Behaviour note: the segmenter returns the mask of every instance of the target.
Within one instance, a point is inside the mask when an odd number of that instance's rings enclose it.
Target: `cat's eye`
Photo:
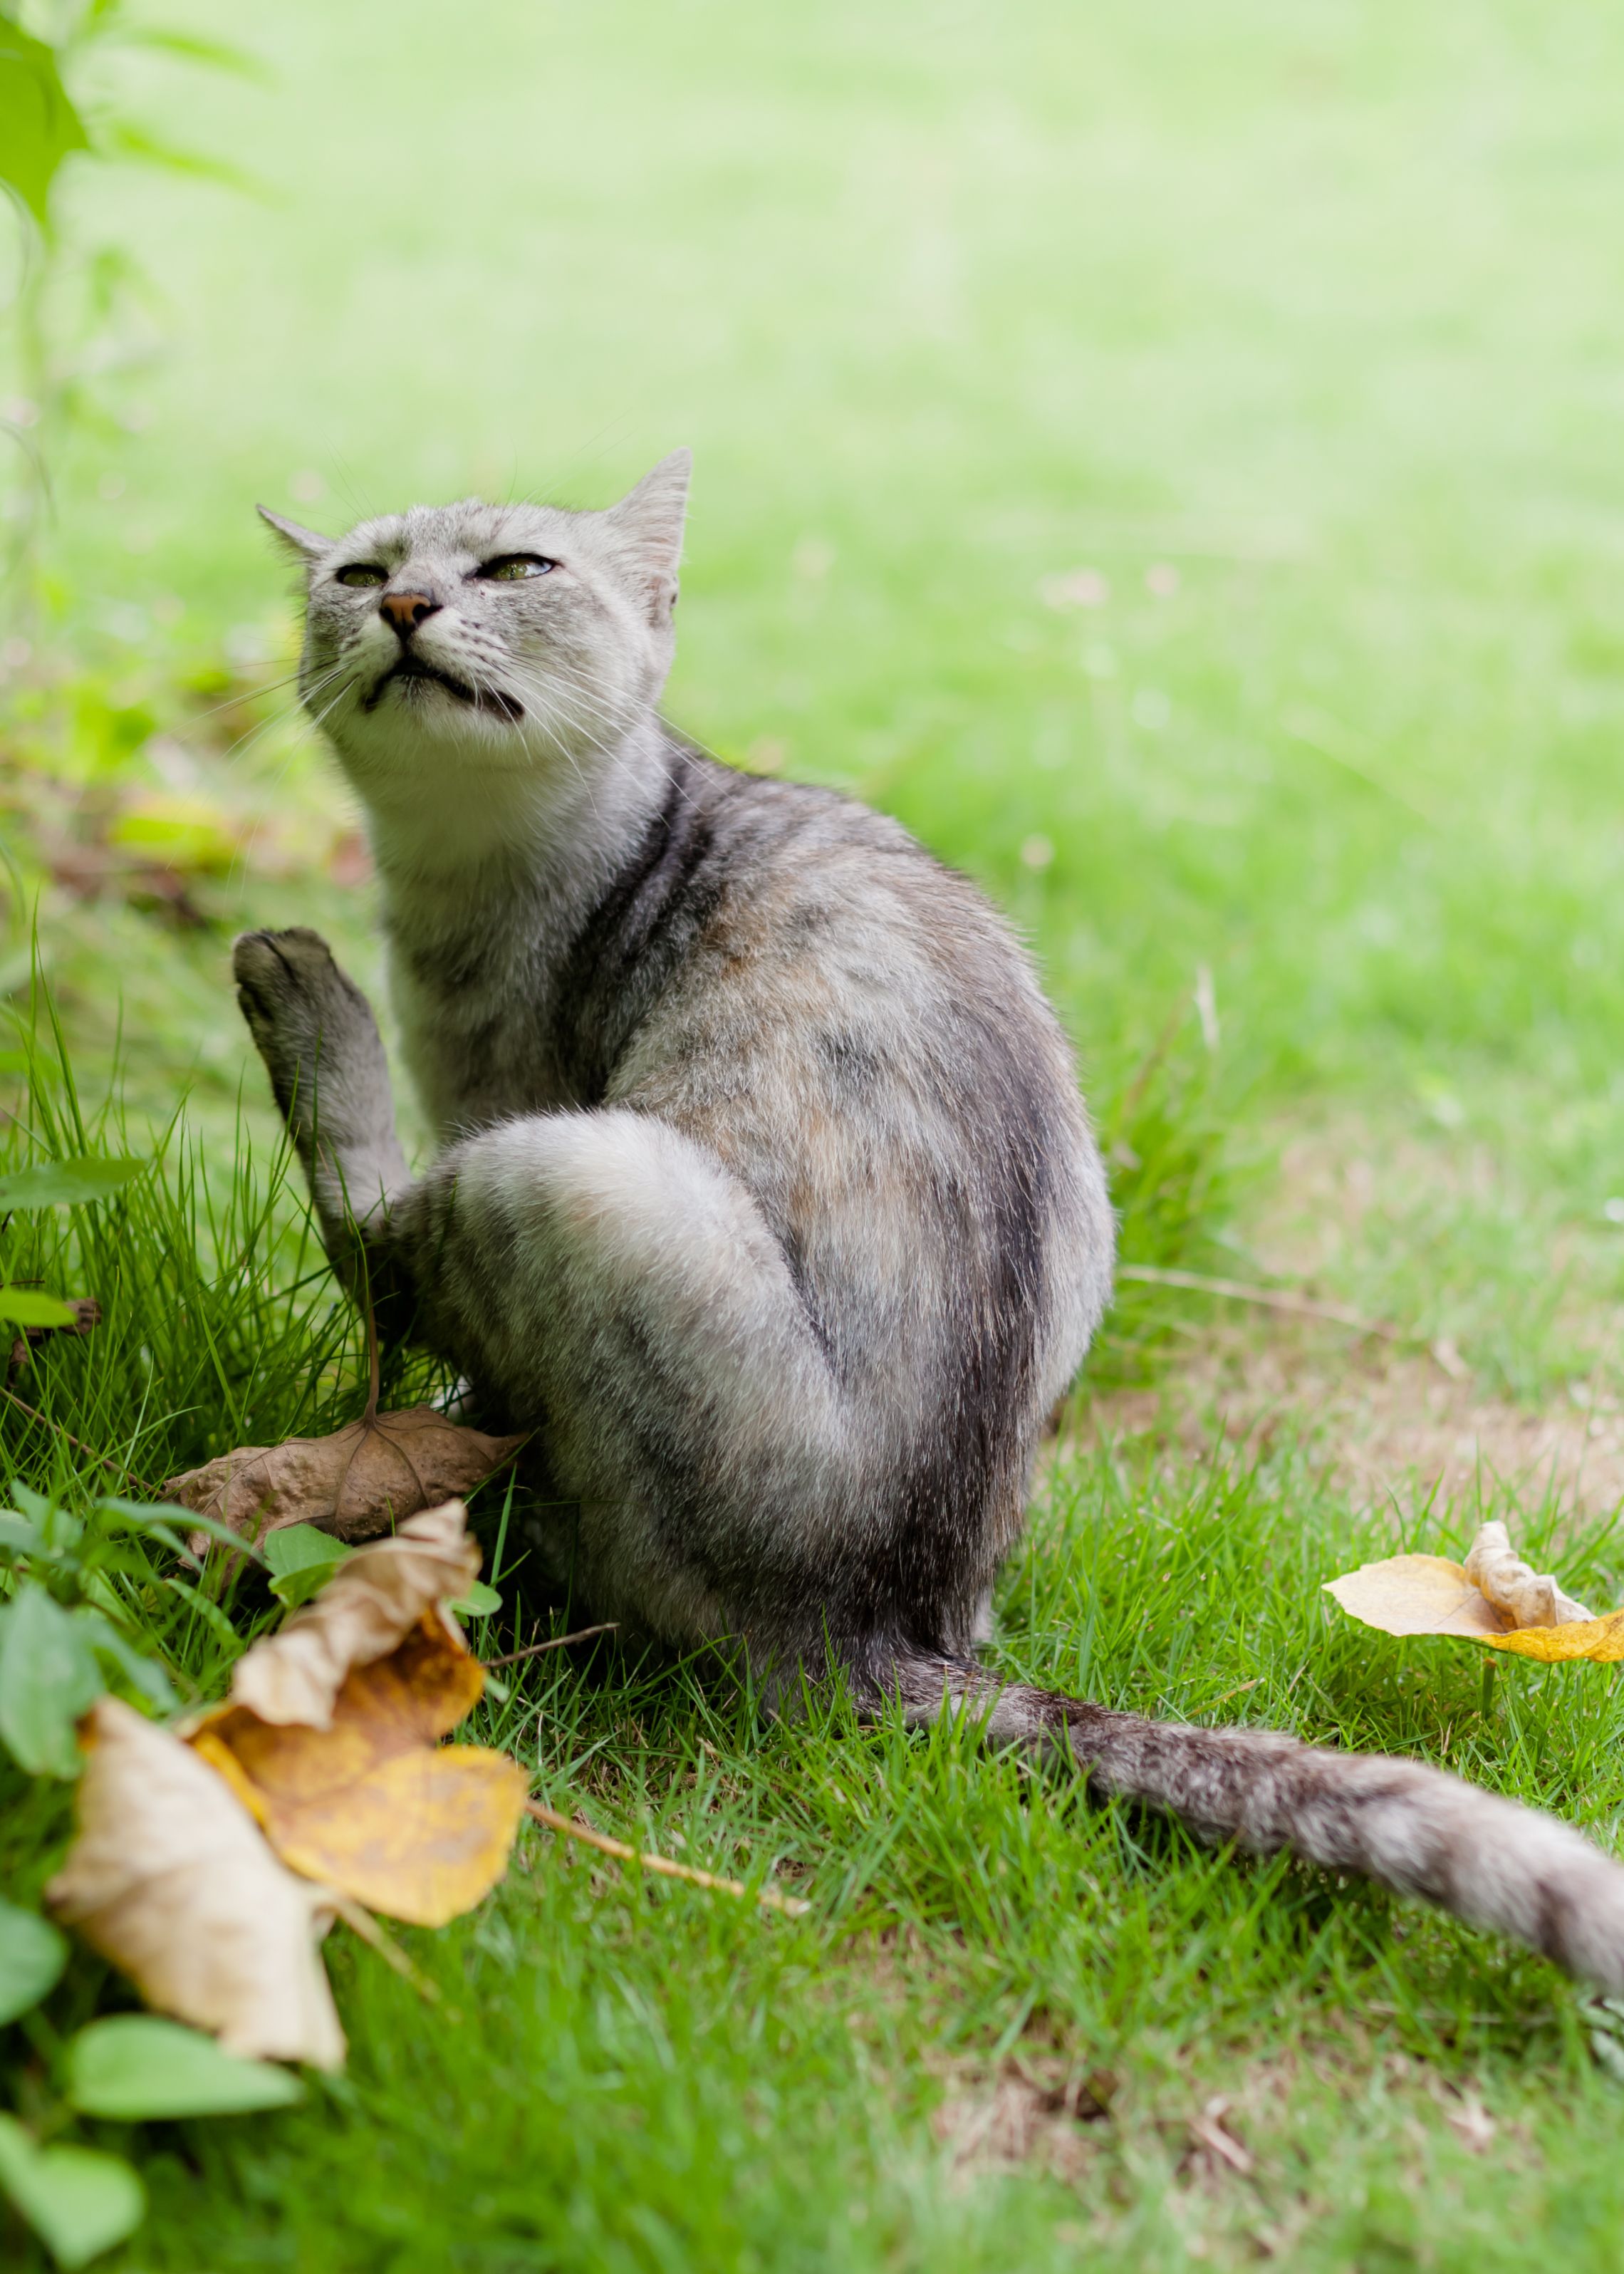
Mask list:
[[[512,553],[496,557],[482,564],[476,573],[480,578],[489,581],[519,581],[547,574],[558,564],[547,557],[527,553]]]
[[[358,562],[345,565],[335,572],[335,581],[341,585],[351,588],[373,588],[382,586],[387,580],[387,570],[377,563]]]

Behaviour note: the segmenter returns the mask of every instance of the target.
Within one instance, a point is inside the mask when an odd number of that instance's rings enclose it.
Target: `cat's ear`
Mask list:
[[[300,565],[307,566],[329,550],[331,541],[259,504],[255,509],[281,543]]]
[[[658,622],[666,617],[675,600],[686,508],[692,463],[691,452],[685,447],[665,456],[605,516],[623,542],[633,571],[646,591],[651,614]]]

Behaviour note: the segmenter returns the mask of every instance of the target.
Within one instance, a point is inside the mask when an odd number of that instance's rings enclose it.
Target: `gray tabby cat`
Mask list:
[[[1067,1046],[1020,948],[981,896],[888,820],[829,793],[736,772],[686,744],[656,712],[670,662],[688,460],[676,453],[606,512],[466,503],[367,522],[335,543],[267,514],[308,574],[302,691],[368,815],[408,1066],[441,1141],[435,1164],[414,1180],[397,1141],[387,1065],[370,1008],[311,931],[247,934],[235,950],[240,1001],[306,1170],[327,1247],[468,1377],[493,1419],[536,1432],[559,1493],[580,1503],[574,1578],[595,1614],[677,1646],[730,1642],[774,1691],[837,1668],[868,1706],[895,1698],[920,1722],[953,1705],[983,1719],[990,1739],[1068,1753],[1092,1788],[1176,1812],[1201,1836],[1362,1872],[1526,1941],[1575,1972],[1624,1990],[1624,1872],[1570,1828],[1410,1762],[1311,1750],[1282,1733],[1169,1726],[993,1678],[977,1665],[996,1570],[1018,1534],[1040,1429],[1080,1363],[1110,1290],[1113,1220]]]

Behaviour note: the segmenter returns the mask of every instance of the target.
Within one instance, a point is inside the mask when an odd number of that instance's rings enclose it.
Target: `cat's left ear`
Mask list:
[[[617,504],[607,510],[605,518],[623,540],[634,574],[647,593],[650,614],[657,622],[665,620],[675,602],[687,501],[692,465],[692,453],[684,447],[665,456]]]
[[[297,561],[306,567],[329,550],[331,541],[259,504],[256,509],[262,519]]]

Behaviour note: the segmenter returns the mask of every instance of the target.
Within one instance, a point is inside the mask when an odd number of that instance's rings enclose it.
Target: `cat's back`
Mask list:
[[[1110,1211],[1070,1050],[1022,947],[972,883],[936,862],[896,822],[830,792],[741,774],[685,751],[665,851],[665,891],[628,895],[619,937],[639,948],[616,982],[622,1005],[650,989],[630,1019],[604,1099],[661,1115],[702,1142],[748,1185],[788,1254],[812,1308],[854,1363],[885,1367],[959,1307],[1047,1314],[1071,1363],[1103,1297],[1112,1246]]]

